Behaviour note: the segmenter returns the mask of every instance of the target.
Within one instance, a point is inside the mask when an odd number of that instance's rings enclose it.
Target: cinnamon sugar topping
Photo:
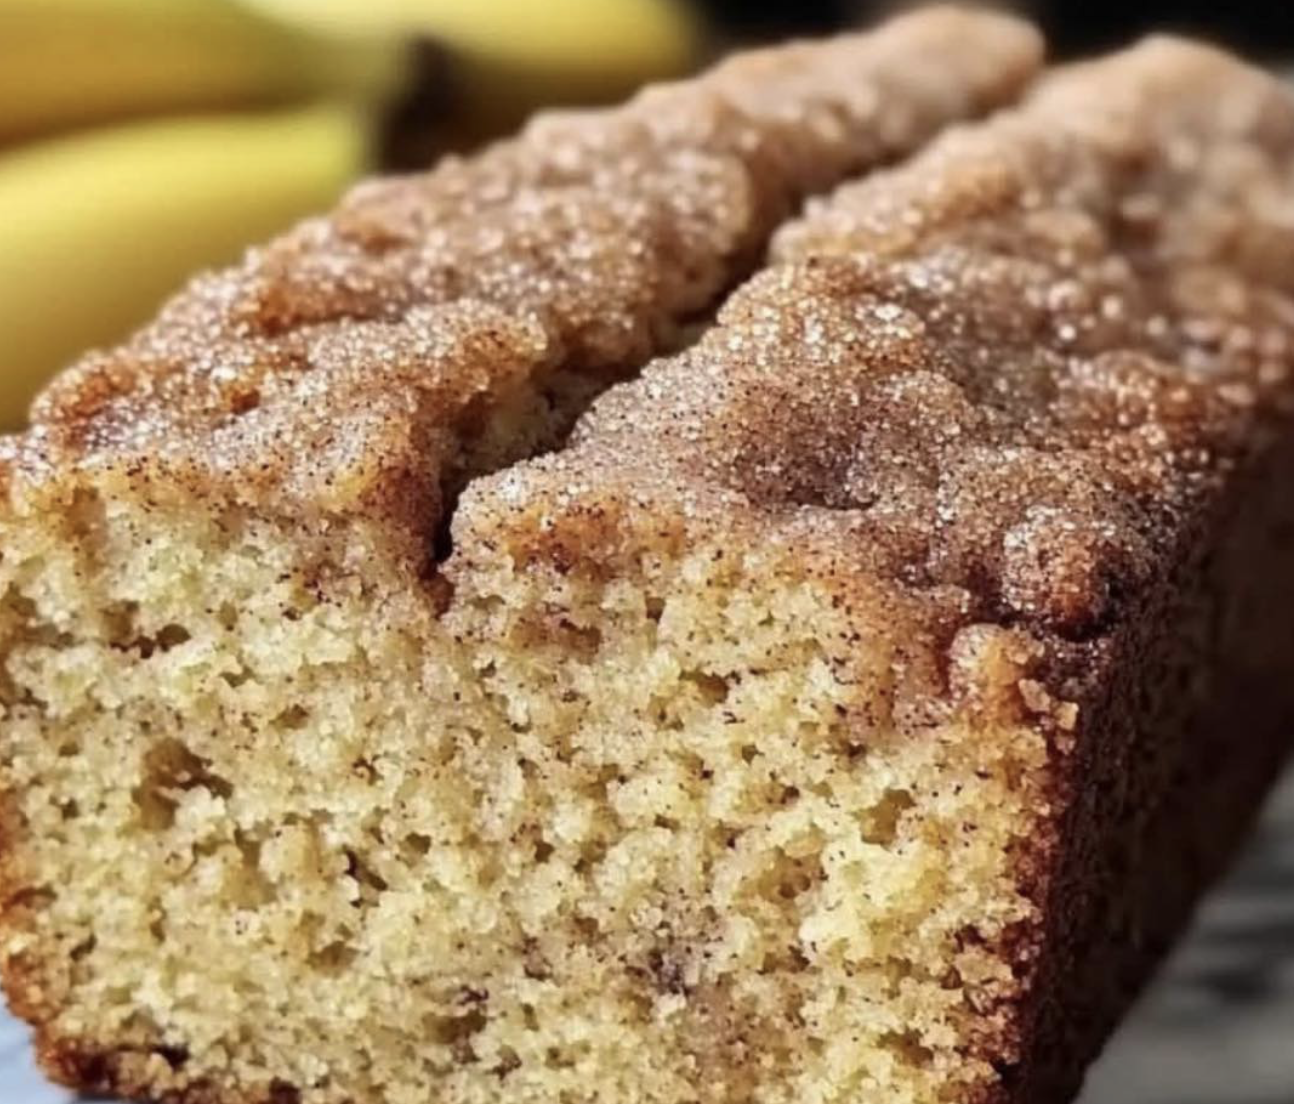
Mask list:
[[[699,345],[602,398],[582,423],[573,448],[510,473],[473,495],[460,525],[486,526],[513,501],[535,514],[590,511],[608,487],[644,510],[680,514],[711,535],[747,525],[762,543],[792,532],[831,544],[842,561],[921,593],[954,593],[965,616],[1011,620],[1078,639],[1100,630],[1118,603],[1169,562],[1225,476],[1262,444],[1270,423],[1288,409],[1294,337],[1294,196],[1294,104],[1276,81],[1210,49],[1174,40],[1153,40],[1111,59],[1060,71],[1016,110],[947,133],[908,164],[843,188],[778,235],[775,266],[734,295]]]
[[[757,260],[773,228],[811,191],[915,148],[952,119],[977,113],[1014,95],[1038,64],[1039,44],[1032,30],[1009,18],[939,9],[900,19],[876,32],[740,56],[695,80],[647,90],[624,108],[540,117],[520,136],[467,160],[449,159],[428,175],[364,183],[329,217],[307,222],[226,272],[200,277],[128,345],[88,357],[54,382],[34,407],[34,432],[6,447],[27,477],[59,476],[75,468],[163,463],[200,491],[260,502],[268,494],[327,509],[411,490],[420,515],[439,513],[440,483],[485,409],[513,401],[517,387],[534,386],[536,408],[556,401],[544,391],[555,376],[577,372],[591,378],[578,394],[628,373],[672,342],[679,326],[707,308]]]

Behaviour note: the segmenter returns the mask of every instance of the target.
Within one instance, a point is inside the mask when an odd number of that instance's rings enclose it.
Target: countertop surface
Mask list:
[[[1294,774],[1293,770],[1273,798],[1242,862],[1203,907],[1192,933],[1093,1070],[1081,1104],[1290,1104],[1294,1099]],[[72,1097],[45,1083],[34,1069],[24,1030],[0,1012],[0,1100],[5,1104],[66,1104]]]

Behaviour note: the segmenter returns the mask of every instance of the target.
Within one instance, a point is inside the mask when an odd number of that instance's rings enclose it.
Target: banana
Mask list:
[[[320,105],[258,114],[181,118],[139,124],[28,146],[0,156],[0,212],[5,226],[0,254],[0,424],[9,429],[21,424],[29,398],[51,373],[88,347],[118,340],[153,313],[157,303],[198,269],[234,259],[245,244],[282,230],[300,215],[329,206],[349,181],[370,167],[370,125],[365,112],[350,106]]]
[[[472,102],[500,114],[499,102],[535,104],[602,100],[629,92],[645,80],[681,74],[695,62],[701,39],[699,22],[682,0],[362,0],[247,0],[260,9],[313,30],[341,35],[393,33],[428,34],[451,50],[453,72],[464,86],[455,90]]]
[[[286,103],[313,98],[354,98],[370,102],[395,94],[411,79],[412,54],[396,35],[353,33],[343,36],[284,22],[237,0],[0,0],[0,142],[147,114]]]
[[[646,79],[680,73],[693,60],[700,36],[682,0],[321,0],[0,0],[0,142],[148,114],[283,103],[323,97],[388,101],[426,77],[409,42],[413,36],[431,36],[451,53],[458,109],[482,117],[482,127],[508,125],[524,108],[540,103],[606,99],[628,91]]]

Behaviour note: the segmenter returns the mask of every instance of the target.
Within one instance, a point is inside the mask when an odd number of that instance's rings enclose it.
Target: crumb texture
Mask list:
[[[1000,1025],[1016,979],[993,949],[1033,914],[1006,869],[1045,747],[1025,724],[1004,727],[991,738],[954,719],[925,741],[892,740],[883,710],[890,659],[789,563],[700,549],[606,584],[497,570],[442,622],[425,610],[392,611],[382,580],[314,596],[285,534],[225,519],[220,527],[112,509],[78,547],[97,562],[93,587],[63,542],[42,552],[43,591],[8,576],[9,678],[5,771],[27,841],[7,862],[6,884],[24,886],[7,915],[3,955],[18,1008],[41,1024],[47,1063],[81,1085],[202,1100],[272,1100],[278,1083],[312,1102],[423,1102],[431,1085],[444,1100],[826,1101],[873,1089],[915,1104],[985,1080],[989,1058],[965,1054],[967,1040]],[[1028,649],[1002,639],[996,669],[1006,696]],[[40,536],[16,535],[19,576]],[[144,564],[130,553],[146,539],[156,554]],[[69,618],[70,632],[51,628],[53,610]]]
[[[1284,419],[1294,335],[1294,271],[1281,237],[1294,222],[1283,183],[1294,169],[1294,108],[1274,81],[1202,47],[1164,39],[1049,79],[1019,108],[939,138],[927,152],[858,185],[849,185],[778,236],[777,263],[733,296],[701,339],[610,390],[560,451],[472,481],[453,516],[452,555],[428,570],[442,499],[468,476],[530,451],[550,431],[529,396],[554,386],[581,407],[598,384],[661,346],[660,332],[710,301],[798,196],[892,155],[1005,91],[1031,63],[1034,40],[1011,22],[937,12],[872,37],[753,56],[700,83],[650,92],[621,113],[547,121],[477,161],[362,190],[329,222],[310,223],[236,272],[198,284],[129,348],[78,368],[47,394],[36,430],[15,447],[0,561],[0,767],[5,789],[0,958],[10,999],[37,1027],[44,1062],[70,1084],[184,1104],[1023,1104],[1062,869],[1108,820],[1089,793],[1076,817],[1075,779],[1098,778],[1112,804],[1119,754],[1131,757],[1114,657],[1131,651],[1139,614],[1163,610],[1161,578],[1185,589]],[[1168,621],[1148,616],[1132,674],[1158,665],[1194,693],[1212,674],[1217,642],[1244,639],[1237,603],[1182,602],[1207,639],[1177,664],[1163,662]],[[1271,572],[1277,543],[1264,535],[1260,570]]]

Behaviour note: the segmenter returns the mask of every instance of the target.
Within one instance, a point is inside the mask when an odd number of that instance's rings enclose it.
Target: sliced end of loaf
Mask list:
[[[804,552],[682,540],[665,515],[599,513],[597,534],[580,511],[540,532],[513,518],[514,542],[479,531],[446,578],[416,579],[359,529],[313,536],[232,511],[172,511],[129,496],[86,491],[72,507],[7,526],[2,571],[7,834],[3,952],[10,998],[36,1025],[46,1067],[79,1086],[167,1099],[331,1102],[469,1100],[829,1101],[867,1094],[895,1101],[976,1100],[1018,1054],[1014,1008],[1037,928],[1029,871],[1044,808],[1046,741],[1018,698],[1030,642],[1003,629],[962,630],[941,675],[936,626],[916,636],[888,596],[852,591]],[[918,691],[945,680],[952,687],[919,732],[898,733]]]

